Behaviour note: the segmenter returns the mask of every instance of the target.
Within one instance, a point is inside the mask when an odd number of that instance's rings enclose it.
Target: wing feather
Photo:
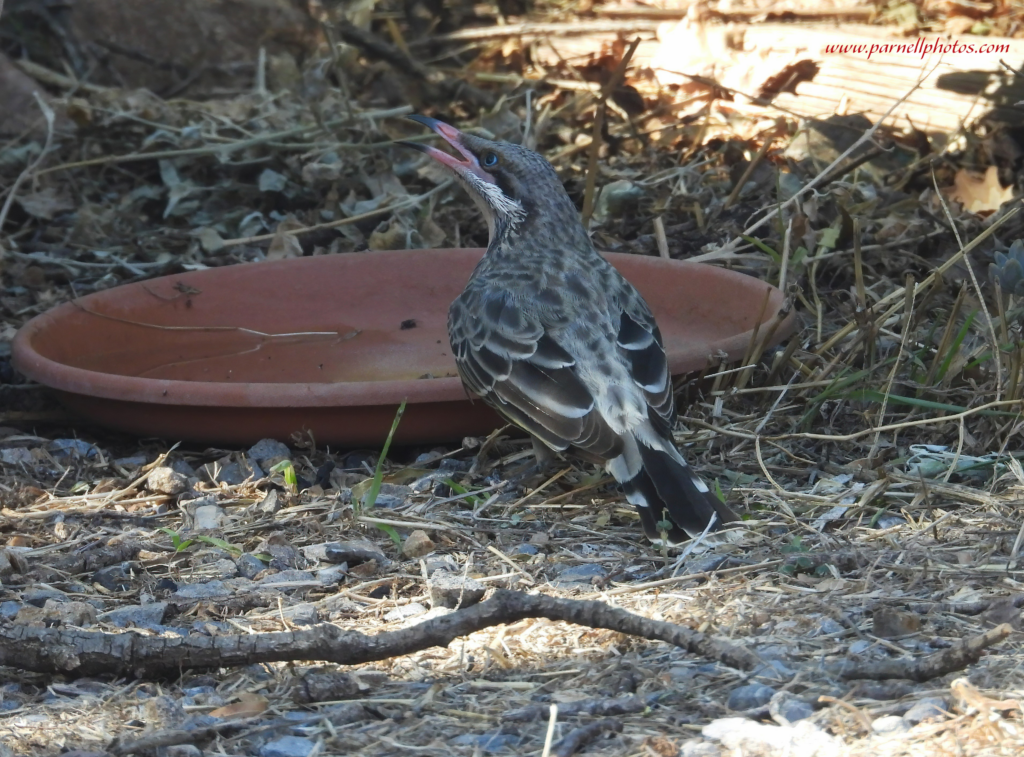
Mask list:
[[[671,431],[676,419],[671,377],[662,336],[652,314],[644,301],[638,295],[623,307],[616,341],[630,369],[630,373],[636,385],[642,390],[647,403],[650,419],[661,434],[671,439]]]
[[[570,352],[545,330],[535,312],[528,308],[517,307],[508,295],[501,296],[493,290],[478,298],[470,289],[452,304],[449,316],[449,333],[459,372],[466,386],[508,419],[558,451],[576,447],[596,459],[606,459],[609,453],[617,454],[621,441],[595,409],[595,397],[580,375],[576,361]]]
[[[593,459],[605,461],[622,454],[624,441],[597,409],[594,392],[584,380],[574,355],[545,328],[536,310],[526,307],[507,292],[469,288],[453,303],[449,318],[449,331],[458,369],[467,387],[511,421],[558,451],[571,447]],[[657,433],[671,443],[671,430],[675,420],[672,386],[662,337],[646,303],[629,287],[624,293],[615,345],[622,361],[648,405],[648,416]]]

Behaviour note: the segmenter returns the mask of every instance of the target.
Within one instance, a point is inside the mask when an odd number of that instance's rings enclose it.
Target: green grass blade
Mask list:
[[[372,509],[374,506],[381,487],[383,475],[383,466],[395,433],[402,417],[406,406],[406,401],[403,400],[397,411],[391,428],[389,432],[378,460],[375,470],[372,484],[369,490],[364,497],[362,504],[364,510]]]
[[[378,524],[374,524],[377,528],[385,533],[390,538],[397,548],[401,549],[402,543],[401,537],[395,528],[389,525],[377,523]]]
[[[949,350],[944,358],[937,375],[936,382],[941,382],[945,376],[954,358],[959,352],[963,342],[978,311],[974,311],[969,313],[957,335],[950,346]]]
[[[742,238],[749,243],[752,244],[763,252],[769,255],[775,263],[781,263],[781,256],[772,248],[757,238],[751,236],[741,235]]]
[[[476,495],[469,494],[470,490],[454,481],[451,477],[443,479],[443,482],[448,486],[457,494],[468,495],[462,498],[474,507],[481,498]]]
[[[918,408],[944,412],[961,413],[969,411],[968,407],[894,394],[889,394],[888,402],[916,407]],[[861,389],[850,392],[846,398],[853,400],[872,402],[882,402],[885,396],[881,391],[868,389]],[[977,415],[1012,417],[1018,417],[1020,413],[990,409],[977,411]]]
[[[293,487],[297,487],[297,475],[295,472],[293,464],[290,460],[282,460],[271,468],[270,472],[274,473],[278,472],[282,473],[286,484]]]

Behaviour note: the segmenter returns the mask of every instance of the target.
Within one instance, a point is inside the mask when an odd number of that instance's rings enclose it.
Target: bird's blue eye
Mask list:
[[[486,167],[492,167],[498,165],[498,156],[492,152],[487,152],[483,157],[482,161],[482,165]]]

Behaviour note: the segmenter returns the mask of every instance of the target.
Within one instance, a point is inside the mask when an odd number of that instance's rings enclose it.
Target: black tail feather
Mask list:
[[[671,542],[679,542],[696,536],[703,532],[714,515],[718,515],[714,529],[724,523],[738,520],[737,516],[709,490],[686,463],[667,453],[638,443],[643,465],[637,475],[623,485],[627,498],[636,503],[647,537],[660,540],[661,536],[656,526],[658,522],[667,520],[676,525],[667,533]]]
[[[647,537],[652,541],[657,542],[663,539],[662,533],[658,526],[660,522],[663,526],[666,522],[671,526],[668,530],[667,537],[670,543],[677,543],[688,540],[688,535],[675,524],[666,510],[660,496],[649,475],[641,468],[640,472],[632,479],[622,484],[627,500],[634,504],[639,514],[642,526]]]

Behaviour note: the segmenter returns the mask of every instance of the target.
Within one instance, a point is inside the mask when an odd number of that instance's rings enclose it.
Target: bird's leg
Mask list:
[[[538,472],[544,473],[548,472],[554,467],[556,459],[556,453],[549,447],[535,437],[531,436],[531,440]]]
[[[557,454],[546,445],[535,437],[531,437],[535,459],[533,463],[524,464],[510,474],[507,480],[515,486],[524,486],[526,482],[538,476],[546,478],[551,475],[553,471],[557,466]]]

